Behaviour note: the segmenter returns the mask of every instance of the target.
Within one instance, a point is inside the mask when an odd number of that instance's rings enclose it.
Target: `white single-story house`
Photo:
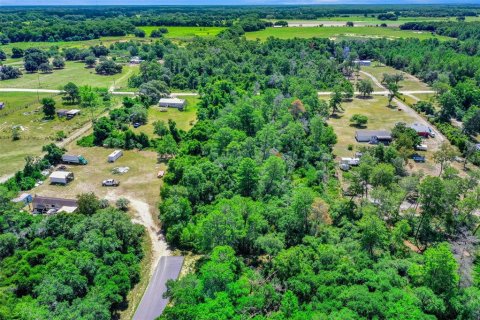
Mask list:
[[[184,99],[180,99],[175,97],[171,98],[164,98],[160,99],[159,104],[160,107],[167,107],[176,108],[181,110],[182,109],[186,106],[186,102]]]

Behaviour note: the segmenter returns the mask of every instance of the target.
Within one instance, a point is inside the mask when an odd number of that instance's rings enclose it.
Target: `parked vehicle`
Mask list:
[[[418,163],[422,163],[426,162],[426,161],[425,157],[417,154],[414,154],[412,157],[413,160]]]
[[[165,174],[165,171],[162,170],[158,172],[157,177],[158,178],[163,178]]]
[[[428,150],[428,146],[424,144],[420,144],[420,145],[415,146],[415,150],[420,151],[426,151]]]
[[[350,165],[349,165],[345,163],[341,163],[340,165],[340,169],[344,171],[346,171],[350,170]]]
[[[102,186],[108,186],[106,187],[111,186],[116,187],[120,185],[120,182],[117,180],[111,179],[107,179],[102,182]]]
[[[85,165],[89,163],[88,162],[83,156],[79,155],[70,155],[66,154],[62,156],[62,161],[66,163],[70,163],[77,164]]]
[[[140,127],[141,125],[142,124],[137,122],[133,124],[133,127],[136,128]]]
[[[115,151],[111,153],[108,157],[108,162],[114,162],[123,155],[123,151],[121,150],[115,150]]]

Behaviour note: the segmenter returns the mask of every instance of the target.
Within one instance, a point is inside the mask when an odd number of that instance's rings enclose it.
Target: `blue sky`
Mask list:
[[[480,0],[409,0],[405,1],[401,0],[138,0],[134,1],[130,0],[0,0],[0,6],[3,5],[263,5],[282,5],[289,4],[293,5],[308,4],[403,4],[410,3],[408,4],[454,3],[479,3]]]

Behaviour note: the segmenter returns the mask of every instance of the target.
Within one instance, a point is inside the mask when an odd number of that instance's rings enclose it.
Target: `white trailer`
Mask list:
[[[64,171],[54,171],[50,176],[50,183],[53,184],[61,184],[65,185],[67,184],[74,179],[74,175],[72,172]]]
[[[359,165],[360,161],[360,159],[358,158],[350,158],[342,157],[340,163],[341,164],[346,164],[351,166],[355,166]]]
[[[115,151],[111,153],[108,157],[108,162],[114,162],[123,155],[123,151],[121,150],[115,150]]]

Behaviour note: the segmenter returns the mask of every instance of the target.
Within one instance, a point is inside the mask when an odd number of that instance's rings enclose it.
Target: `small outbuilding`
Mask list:
[[[143,62],[144,60],[141,59],[137,56],[135,56],[131,58],[130,61],[131,64],[139,64]]]
[[[371,66],[372,62],[371,60],[360,60],[356,59],[358,60],[354,60],[354,64],[357,64],[361,66]]]
[[[77,200],[73,199],[55,198],[51,197],[35,196],[32,201],[33,213],[44,213],[51,212],[49,213],[63,212],[72,213],[76,211],[78,207],[78,203]]]
[[[72,172],[66,171],[54,171],[50,176],[50,183],[53,184],[61,184],[65,185],[69,183],[70,181],[74,180],[74,175]]]
[[[160,107],[165,107],[176,108],[180,110],[182,110],[184,109],[186,105],[186,101],[183,99],[181,99],[174,97],[172,98],[164,98],[160,99],[159,104]]]
[[[391,132],[384,130],[357,130],[356,133],[355,137],[358,143],[359,142],[365,142],[373,144],[382,143],[387,144],[391,142],[392,141],[392,137]]]
[[[24,205],[27,205],[32,202],[33,199],[31,194],[25,193],[23,193],[16,198],[12,199],[12,202],[16,203],[20,203]]]
[[[418,135],[426,138],[432,135],[432,129],[429,127],[423,124],[417,123],[413,123],[408,127],[416,131]]]
[[[76,109],[72,109],[72,110],[67,111],[66,115],[67,119],[71,119],[76,116],[80,114],[80,110]]]

